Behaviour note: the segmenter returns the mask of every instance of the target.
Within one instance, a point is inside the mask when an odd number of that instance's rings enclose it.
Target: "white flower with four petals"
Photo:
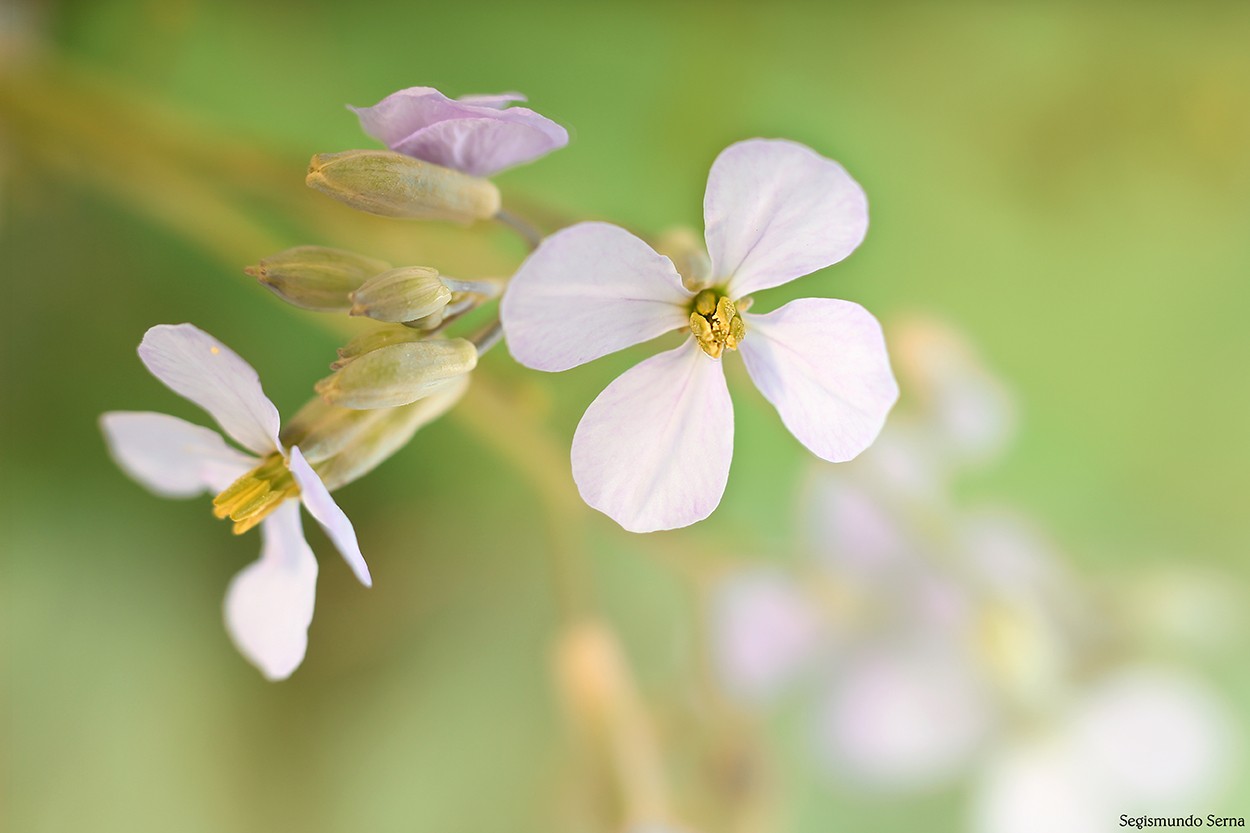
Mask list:
[[[562,371],[677,329],[693,332],[682,346],[647,359],[612,382],[588,407],[571,444],[573,476],[585,501],[632,532],[646,532],[685,526],[706,518],[717,507],[727,482],[733,446],[733,411],[720,358],[725,350],[740,349],[749,375],[795,437],[818,457],[838,463],[853,458],[873,442],[898,394],[878,321],[858,304],[834,299],[799,299],[761,316],[737,311],[749,294],[774,287],[843,260],[861,243],[867,230],[867,201],[861,188],[839,164],[791,141],[758,139],[733,144],[718,156],[709,174],[704,209],[710,278],[688,287],[671,260],[622,228],[599,222],[577,224],[548,237],[517,271],[503,300],[501,314],[511,354],[522,364],[543,371]]]
[[[276,480],[290,479],[284,498],[268,508],[260,523],[263,542],[260,558],[235,576],[227,592],[224,609],[227,628],[238,649],[271,680],[286,679],[303,661],[313,609],[318,565],[303,535],[298,503],[302,502],[337,547],[359,580],[368,587],[372,581],[351,523],[296,445],[284,450],[279,439],[280,418],[276,408],[263,392],[255,369],[227,347],[191,324],[153,326],[145,335],[138,352],[147,369],[168,387],[207,411],[229,436],[256,457],[231,448],[218,433],[169,415],[147,412],[109,412],[100,421],[115,461],[136,480],[160,496],[180,498],[227,490],[240,478],[268,462]]]

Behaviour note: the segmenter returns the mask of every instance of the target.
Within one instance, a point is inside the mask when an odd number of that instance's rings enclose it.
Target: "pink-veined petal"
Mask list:
[[[728,479],[733,443],[733,411],[721,364],[700,351],[690,338],[680,347],[649,358],[614,380],[590,405],[579,424],[572,443],[572,473],[584,500],[631,532],[646,532],[683,527],[706,518],[718,506]]]
[[[130,477],[157,494],[172,498],[190,497],[208,491],[219,492],[256,464],[255,460],[228,446],[217,432],[168,415],[150,412],[110,412],[102,415],[100,421],[112,458]]]
[[[625,230],[606,223],[587,221],[562,230],[550,236],[527,258],[510,281],[500,309],[510,354],[520,363],[537,370],[562,371],[688,325],[691,293],[682,286],[681,278],[671,261]]]
[[[357,537],[351,522],[333,499],[317,474],[307,462],[298,448],[293,446],[290,450],[288,466],[301,491],[301,500],[309,512],[320,525],[339,551],[360,582],[368,588],[372,585],[371,575],[359,547]]]
[[[190,324],[154,326],[146,332],[137,352],[148,370],[173,391],[198,405],[210,414],[228,435],[250,450],[263,455],[278,449],[279,413],[263,392],[256,372],[247,362],[210,335]]]
[[[795,437],[817,456],[832,462],[846,462],[873,443],[898,395],[898,388],[891,370],[882,332],[877,320],[857,303],[831,299],[800,299],[764,315],[745,314],[746,336],[739,346],[749,374],[765,397],[776,407],[785,425]]]
[[[313,616],[318,564],[303,536],[297,501],[287,501],[261,523],[262,549],[260,558],[235,575],[228,588],[224,606],[224,615],[228,632],[239,651],[271,681],[286,679],[300,665],[306,653],[308,628]]]
[[[704,205],[707,244],[715,281],[728,281],[728,294],[734,299],[787,282],[845,259],[862,241],[868,228],[867,202],[863,190],[838,163],[823,157],[803,145],[784,140],[756,139],[733,144],[717,157],[709,174]]]
[[[528,108],[506,106],[509,102],[524,99],[516,93],[464,97],[457,102],[428,87],[415,87],[393,93],[371,108],[351,108],[358,116],[364,131],[397,152],[477,176],[489,176],[502,170],[531,161],[567,144],[568,134],[565,128]]]

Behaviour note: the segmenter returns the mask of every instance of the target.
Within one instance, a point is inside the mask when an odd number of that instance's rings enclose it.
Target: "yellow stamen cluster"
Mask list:
[[[213,502],[215,516],[222,519],[229,517],[234,523],[233,534],[243,534],[270,515],[285,499],[299,495],[299,489],[280,454],[275,453],[264,458],[258,466],[241,477],[216,497]]]
[[[695,296],[690,319],[690,328],[702,350],[713,358],[720,358],[725,349],[736,349],[745,336],[745,327],[733,301],[711,289],[704,289]]]

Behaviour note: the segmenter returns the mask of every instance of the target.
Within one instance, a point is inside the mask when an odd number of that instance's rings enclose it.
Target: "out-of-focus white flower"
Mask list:
[[[512,355],[526,367],[559,372],[675,330],[692,334],[682,346],[643,361],[610,384],[587,408],[572,443],[572,473],[584,500],[631,531],[646,532],[685,526],[707,517],[720,502],[728,477],[733,448],[733,411],[720,358],[726,350],[741,350],[749,375],[795,437],[820,458],[838,463],[855,457],[873,442],[898,394],[878,322],[858,304],[830,299],[800,299],[762,316],[746,313],[747,297],[845,259],[861,242],[867,229],[867,203],[861,188],[838,164],[801,145],[782,140],[751,140],[732,145],[719,155],[710,171],[704,203],[707,274],[681,276],[673,262],[627,231],[604,223],[580,223],[548,237],[517,271],[504,296],[500,312]]]
[[[975,786],[973,801],[974,830],[980,833],[1045,833],[1053,831],[1103,831],[1114,825],[1120,814],[1190,814],[1197,805],[1218,793],[1236,755],[1232,716],[1210,690],[1194,678],[1169,668],[1140,666],[1124,668],[1101,680],[1078,700],[1061,719],[1040,732],[1009,741],[989,763]]]
[[[960,646],[937,641],[926,644],[866,647],[833,671],[836,679],[822,703],[818,733],[819,753],[838,771],[861,785],[891,789],[920,789],[942,783],[960,774],[982,743],[995,720],[990,694],[969,656],[961,653]]]
[[[228,509],[238,532],[259,523],[263,540],[261,558],[235,576],[228,589],[224,609],[227,628],[238,649],[272,681],[288,677],[304,658],[314,602],[318,565],[303,535],[299,512],[300,501],[320,524],[364,586],[372,583],[352,525],[296,445],[284,450],[279,439],[280,418],[277,409],[264,394],[255,370],[225,345],[190,324],[153,326],[145,335],[138,352],[145,366],[167,387],[203,408],[248,454],[235,450],[213,431],[164,414],[145,412],[109,412],[100,421],[114,460],[134,479],[162,497],[184,498],[219,491],[218,510]]]

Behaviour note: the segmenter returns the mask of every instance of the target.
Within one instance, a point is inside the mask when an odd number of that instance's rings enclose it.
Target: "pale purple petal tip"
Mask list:
[[[384,143],[393,151],[477,176],[490,176],[505,169],[529,162],[566,145],[569,137],[565,128],[528,108],[506,105],[525,98],[516,93],[475,96],[452,100],[430,87],[414,87],[394,93],[372,107],[351,108],[359,117],[363,131]]]
[[[318,565],[303,536],[298,506],[295,502],[287,502],[271,514],[260,526],[263,541],[261,557],[236,575],[229,585],[224,606],[224,616],[228,632],[239,651],[271,681],[286,679],[301,664],[306,652],[308,628],[313,616]]]
[[[803,145],[789,141],[756,139],[733,144],[717,157],[709,175],[704,204],[706,239],[715,280],[728,282],[729,293],[734,299],[799,278],[844,259],[863,241],[868,226],[867,201],[863,190],[838,163],[823,157]]]
[[[177,498],[194,496],[209,490],[216,492],[223,490],[254,465],[256,461],[228,446],[217,432],[165,414],[146,412],[110,412],[101,416],[100,424],[113,459],[133,479],[161,496]]]
[[[547,371],[562,371],[668,332],[687,327],[691,293],[682,286],[681,278],[670,260],[624,229],[605,223],[587,221],[562,230],[546,238],[535,252],[531,254],[512,277],[501,305],[501,317],[512,356],[529,368]]]
[[[795,437],[820,458],[833,462],[844,462],[855,457],[874,441],[899,393],[891,370],[881,328],[873,316],[856,303],[831,299],[799,299],[765,315],[745,314],[746,336],[740,347],[748,372],[762,393],[777,409],[785,425]]]
[[[203,408],[215,419],[225,432],[245,447],[261,455],[277,450],[280,419],[277,409],[263,392],[256,371],[235,353],[210,335],[190,324],[154,326],[147,331],[138,349],[139,356],[150,372],[172,390]]]
[[[703,354],[690,339],[678,348],[649,358],[614,380],[589,407],[576,430],[572,445],[572,473],[584,500],[631,532],[648,532],[687,526],[709,516],[719,503],[727,482],[733,445],[733,411],[720,362]]]
[[[333,499],[319,477],[307,462],[298,448],[293,446],[288,461],[289,468],[301,491],[301,499],[309,512],[320,525],[339,551],[360,582],[368,588],[373,584],[368,567],[360,550],[356,534],[350,521]]]

